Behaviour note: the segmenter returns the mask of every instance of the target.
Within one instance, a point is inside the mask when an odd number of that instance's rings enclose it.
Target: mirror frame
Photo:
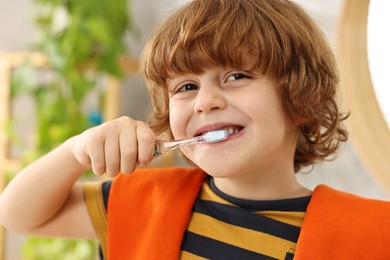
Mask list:
[[[390,188],[390,130],[386,122],[378,103],[373,86],[369,69],[367,45],[367,24],[368,18],[369,0],[361,0],[358,5],[355,0],[345,0],[344,8],[340,23],[338,51],[340,66],[342,97],[347,107],[351,113],[350,117],[347,121],[352,143],[359,157],[370,174],[389,192]]]

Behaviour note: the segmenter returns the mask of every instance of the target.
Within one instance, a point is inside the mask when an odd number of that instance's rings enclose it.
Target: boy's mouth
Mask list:
[[[237,125],[231,125],[233,126],[228,126],[216,129],[210,130],[205,132],[199,133],[195,136],[198,136],[204,134],[208,132],[210,132],[218,130],[223,130],[227,132],[229,136],[235,134],[239,133],[244,127]]]

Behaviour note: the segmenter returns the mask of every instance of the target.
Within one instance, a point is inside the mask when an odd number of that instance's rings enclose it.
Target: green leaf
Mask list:
[[[14,97],[21,95],[23,93],[30,93],[34,91],[36,87],[36,74],[33,67],[28,63],[24,63],[13,71],[12,77],[11,90],[11,96]]]

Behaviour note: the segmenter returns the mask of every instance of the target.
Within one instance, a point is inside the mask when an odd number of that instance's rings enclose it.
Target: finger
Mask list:
[[[143,123],[142,123],[137,126],[136,131],[138,143],[138,162],[142,165],[146,165],[150,163],[153,158],[153,153],[154,151],[156,138],[154,133],[153,132],[148,126]]]
[[[105,140],[104,146],[104,150],[105,170],[107,176],[113,177],[117,175],[119,173],[120,169],[120,158],[119,143],[117,135],[113,133],[113,134],[108,135]]]
[[[87,148],[86,153],[89,154],[92,166],[92,170],[94,174],[99,176],[104,174],[106,169],[105,158],[104,143],[104,139],[96,137],[95,139],[94,137],[94,142],[91,142]]]
[[[138,150],[137,149],[137,138],[135,132],[135,128],[133,127],[130,127],[122,129],[119,140],[120,148],[120,152],[121,164],[120,168],[121,172],[126,173],[130,173],[134,171],[136,167],[137,161]]]

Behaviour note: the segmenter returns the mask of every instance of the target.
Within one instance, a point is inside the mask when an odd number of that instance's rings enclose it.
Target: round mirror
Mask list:
[[[381,184],[390,192],[390,131],[385,119],[389,117],[388,106],[390,102],[389,97],[389,83],[388,78],[385,86],[380,86],[377,78],[379,73],[385,73],[378,77],[385,78],[390,74],[386,71],[390,67],[383,63],[389,61],[384,56],[390,43],[385,44],[383,49],[381,49],[383,38],[388,33],[385,28],[386,23],[381,20],[375,22],[381,23],[377,25],[373,24],[378,15],[372,15],[375,19],[370,19],[371,26],[376,27],[370,31],[370,38],[375,30],[378,37],[378,28],[380,31],[379,36],[380,38],[374,38],[367,41],[367,28],[370,6],[370,14],[376,9],[389,19],[384,6],[376,7],[375,5],[381,5],[390,6],[386,1],[375,1],[371,8],[369,0],[361,0],[358,5],[355,0],[345,0],[344,12],[342,16],[341,25],[339,33],[339,51],[341,78],[342,95],[347,107],[350,111],[351,115],[348,121],[352,142],[359,156],[368,170],[375,178]],[[370,66],[369,64],[368,53],[380,56],[370,59]],[[366,47],[370,45],[370,52]],[[382,62],[378,65],[374,65],[378,62]],[[373,81],[377,87],[373,87]],[[373,47],[377,50],[372,51]],[[381,99],[381,103],[377,102]]]

